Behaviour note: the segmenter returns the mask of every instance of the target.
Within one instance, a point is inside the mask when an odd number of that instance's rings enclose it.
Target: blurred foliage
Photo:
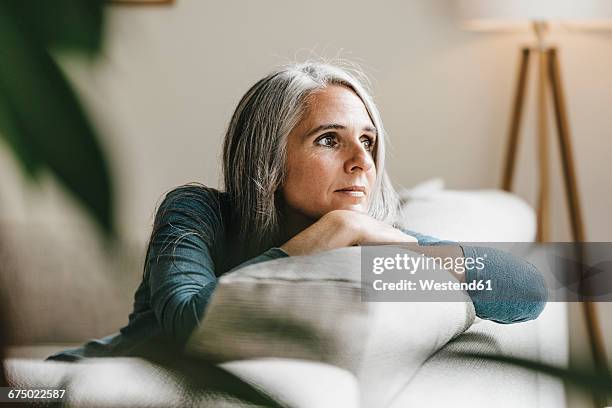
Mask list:
[[[103,0],[61,0],[45,1],[23,0],[1,0],[0,5],[0,137],[5,140],[29,179],[37,182],[43,169],[50,171],[85,208],[101,228],[106,238],[115,237],[112,184],[106,159],[99,143],[97,134],[83,110],[76,94],[55,60],[51,52],[69,51],[94,56],[101,48],[103,34]]]
[[[591,393],[594,397],[600,407],[606,406],[606,397],[612,396],[612,378],[608,373],[593,369],[576,367],[567,368],[559,367],[536,361],[510,356],[469,352],[455,352],[450,355],[454,358],[472,360],[487,360],[512,365],[558,378],[583,389]],[[588,367],[585,363],[584,367]]]
[[[168,369],[185,380],[194,389],[228,396],[250,406],[273,408],[286,408],[288,405],[232,373],[221,367],[210,358],[186,352],[184,347],[175,341],[163,336],[157,336],[141,344],[129,352],[129,356],[137,356]]]
[[[87,117],[74,90],[54,59],[54,53],[68,51],[94,57],[101,49],[103,34],[103,0],[62,0],[44,1],[22,0],[0,0],[0,137],[5,140],[29,180],[38,181],[43,170],[49,170],[85,208],[101,228],[107,241],[116,235],[113,219],[113,192],[108,166],[95,129]],[[139,356],[182,375],[195,387],[226,394],[260,406],[281,407],[276,401],[245,381],[205,359],[184,354],[182,349],[168,341],[161,341],[135,352]],[[0,330],[0,386],[5,385],[3,358],[5,330]]]

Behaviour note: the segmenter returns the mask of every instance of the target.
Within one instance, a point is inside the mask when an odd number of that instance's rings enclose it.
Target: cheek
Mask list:
[[[337,171],[335,161],[330,158],[314,155],[298,158],[293,156],[288,165],[287,172],[287,176],[284,189],[286,199],[291,202],[300,201],[302,205],[323,200],[332,187]]]
[[[369,171],[367,175],[369,184],[371,186],[373,186],[376,180],[377,173],[376,171],[376,167],[374,166],[371,171]]]
[[[332,174],[332,170],[329,161],[313,155],[309,157],[304,157],[300,160],[296,160],[288,167],[287,187],[290,188],[294,186],[300,185],[301,189],[316,190],[320,190],[325,187],[327,183],[327,179],[331,178]]]
[[[328,181],[334,177],[336,170],[336,164],[332,157],[327,157],[320,155],[313,155],[305,161],[302,164],[304,174],[308,181],[310,183],[319,187],[328,187]]]

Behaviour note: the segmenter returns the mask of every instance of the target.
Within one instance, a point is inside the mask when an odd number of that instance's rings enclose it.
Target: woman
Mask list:
[[[194,184],[179,187],[167,194],[157,212],[145,262],[143,280],[135,295],[134,309],[129,318],[129,323],[117,333],[99,340],[94,340],[79,348],[56,353],[48,359],[70,361],[88,357],[126,355],[151,337],[166,335],[183,344],[201,319],[219,276],[231,270],[255,263],[288,256],[305,255],[366,242],[419,242],[427,255],[476,258],[483,248],[436,244],[448,243],[410,231],[402,231],[392,226],[397,216],[398,200],[385,171],[385,133],[379,113],[358,75],[332,65],[308,62],[283,68],[258,81],[242,98],[233,115],[226,134],[223,151],[224,192]],[[537,270],[529,263],[501,251],[489,258],[484,270],[467,270],[466,274],[452,272],[461,281],[488,278],[494,279],[497,288],[505,293],[520,293],[524,302],[499,302],[480,292],[470,292],[478,316],[505,324],[536,318],[545,306],[546,288]]]

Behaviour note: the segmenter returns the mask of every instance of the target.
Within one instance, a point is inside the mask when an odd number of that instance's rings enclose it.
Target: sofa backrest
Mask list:
[[[121,244],[121,249],[106,253],[98,240],[87,228],[65,225],[60,228],[37,224],[3,223],[0,227],[0,296],[5,302],[4,313],[8,318],[8,341],[10,345],[34,345],[44,343],[79,343],[94,337],[99,337],[115,332],[127,322],[128,315],[132,308],[133,294],[141,278],[144,254],[144,247],[137,245]]]
[[[115,332],[126,323],[133,304],[133,295],[142,277],[146,243],[124,243],[118,251],[107,255],[89,227],[71,225],[53,226],[32,224],[0,223],[0,298],[5,297],[8,315],[11,319],[10,330],[10,345],[32,345],[44,343],[80,343],[92,338],[101,337]],[[432,180],[409,190],[399,191],[403,201],[403,227],[442,239],[472,242],[481,241],[532,241],[535,235],[535,213],[529,205],[515,195],[496,190],[462,191],[445,190],[440,180]]]

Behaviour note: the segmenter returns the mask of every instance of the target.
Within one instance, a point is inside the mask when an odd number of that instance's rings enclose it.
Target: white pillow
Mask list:
[[[298,359],[312,360],[346,369],[356,376],[359,384],[362,406],[382,406],[398,391],[405,386],[423,363],[450,340],[469,328],[475,317],[474,306],[466,293],[464,302],[361,302],[360,247],[338,249],[315,255],[279,259],[246,267],[220,278],[203,320],[186,345],[189,352],[204,354],[220,362],[236,360],[269,358]]]
[[[407,229],[442,239],[466,242],[534,242],[536,230],[536,219],[534,209],[522,199],[515,195],[501,190],[444,190],[444,180],[438,178],[424,182],[411,189],[403,189],[399,193],[403,203],[402,207],[401,226]]]

